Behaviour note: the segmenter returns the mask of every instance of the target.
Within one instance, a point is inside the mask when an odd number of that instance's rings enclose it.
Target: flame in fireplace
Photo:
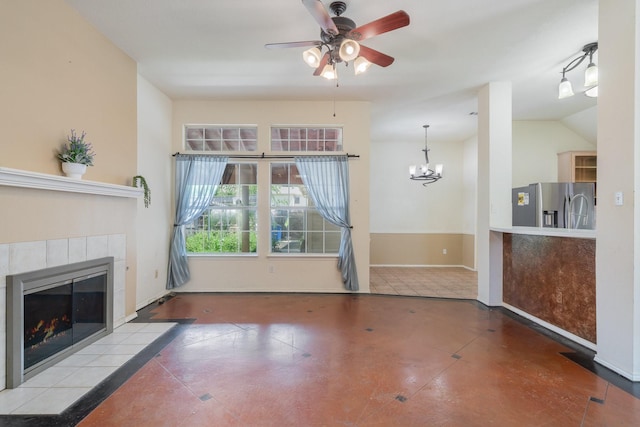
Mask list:
[[[69,317],[65,314],[59,319],[55,317],[48,321],[39,320],[36,326],[30,330],[28,332],[27,336],[25,337],[26,341],[32,340],[34,338],[39,335],[43,335],[41,342],[46,342],[50,338],[56,334],[56,328],[60,325],[61,321],[64,324],[69,324]]]

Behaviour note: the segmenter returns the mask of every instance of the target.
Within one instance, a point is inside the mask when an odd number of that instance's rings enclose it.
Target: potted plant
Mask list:
[[[133,177],[132,182],[132,186],[135,187],[142,187],[143,189],[143,195],[145,208],[149,208],[148,207],[150,203],[150,190],[145,178],[141,175],[137,175]]]
[[[62,162],[62,169],[68,177],[81,180],[81,176],[86,172],[86,166],[93,166],[93,158],[95,155],[91,144],[85,141],[86,133],[83,131],[79,137],[73,129],[71,129],[71,135],[67,137],[68,141],[59,152],[58,157]]]

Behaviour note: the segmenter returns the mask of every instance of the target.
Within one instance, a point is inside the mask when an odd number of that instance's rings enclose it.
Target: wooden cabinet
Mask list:
[[[569,152],[558,153],[558,182],[597,182],[597,153],[594,151],[567,151]]]

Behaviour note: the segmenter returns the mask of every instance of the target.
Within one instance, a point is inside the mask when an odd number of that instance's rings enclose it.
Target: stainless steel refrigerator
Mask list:
[[[586,229],[595,229],[595,183],[535,183],[528,186],[512,188],[512,226],[552,227],[557,228]]]

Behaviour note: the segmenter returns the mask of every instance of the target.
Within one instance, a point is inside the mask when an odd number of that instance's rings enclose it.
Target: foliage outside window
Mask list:
[[[185,227],[187,253],[196,254],[224,254],[255,253],[257,249],[257,176],[256,172],[257,164],[253,163],[229,163],[226,167],[222,182],[218,187],[214,198],[209,208],[195,221]]]
[[[338,253],[341,237],[341,232],[340,228],[325,221],[315,207],[300,177],[295,163],[271,163],[271,253],[295,253],[334,254]]]
[[[184,139],[185,149],[191,151],[217,152],[234,151],[257,151],[257,128],[248,126],[192,125],[185,125],[184,130]]]
[[[343,147],[342,140],[342,128],[320,127],[311,128],[307,127],[271,127],[271,151],[293,151],[314,152],[318,151],[331,152],[342,151]]]

